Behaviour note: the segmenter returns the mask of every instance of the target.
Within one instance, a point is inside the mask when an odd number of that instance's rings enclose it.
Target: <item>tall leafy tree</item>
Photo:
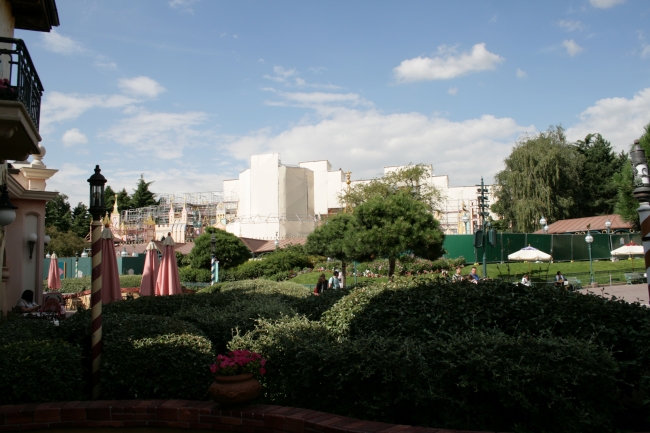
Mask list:
[[[492,206],[492,211],[507,221],[507,225],[512,227],[514,232],[531,232],[537,229],[539,217],[544,216],[551,222],[572,217],[576,210],[575,198],[581,191],[581,175],[584,157],[577,149],[567,141],[562,126],[556,126],[533,136],[526,136],[519,140],[509,157],[505,161],[505,168],[495,176],[494,193],[497,201]]]
[[[422,202],[432,211],[436,211],[443,199],[441,192],[427,181],[433,175],[427,165],[419,164],[417,165],[410,165],[390,172],[378,178],[365,182],[360,182],[354,185],[350,190],[341,195],[341,201],[353,207],[360,205],[376,195],[387,197],[399,193],[406,193],[415,199]]]
[[[90,229],[91,217],[89,213],[88,208],[83,203],[79,202],[76,207],[72,211],[72,221],[71,230],[75,235],[79,237],[84,238],[89,234]]]
[[[351,259],[348,257],[345,246],[346,238],[350,235],[353,224],[354,215],[341,213],[326,219],[324,223],[318,227],[308,236],[303,250],[308,254],[317,255],[321,255],[341,260],[342,264],[343,282],[345,288],[345,279],[347,264]]]
[[[637,209],[639,205],[638,201],[634,198],[633,193],[634,188],[633,181],[633,174],[630,162],[628,157],[618,173],[614,177],[614,182],[617,188],[617,199],[615,207],[616,213],[620,215],[624,221],[633,223],[637,229],[640,228],[640,224]],[[646,157],[650,157],[650,123],[644,126],[644,133],[639,139],[639,143],[646,155]]]
[[[346,256],[359,261],[383,257],[387,258],[389,262],[389,276],[394,275],[396,260],[401,256],[410,254],[427,259],[437,259],[443,254],[444,235],[437,220],[433,216],[428,206],[421,201],[414,198],[410,192],[406,191],[384,197],[375,195],[355,208],[352,227],[345,239],[345,248]]]
[[[117,193],[118,211],[121,212],[124,210],[133,209],[132,202],[131,198],[125,188],[124,188]],[[114,205],[116,198],[116,194],[114,190],[108,185],[104,189],[105,204],[106,210],[108,214],[112,213]]]
[[[64,194],[60,193],[46,204],[45,213],[45,227],[54,227],[61,232],[66,232],[70,230],[72,223],[71,205],[68,202],[68,196]]]
[[[245,262],[251,257],[251,252],[241,240],[231,233],[211,227],[207,227],[206,232],[195,239],[194,246],[187,257],[192,267],[210,269],[211,265],[211,238],[213,233],[215,236],[215,253],[216,257],[219,261],[219,265],[225,269],[236,266]]]
[[[145,182],[143,175],[141,175],[136,188],[131,198],[130,204],[132,208],[138,208],[156,205],[160,203],[156,198],[154,193],[149,190],[149,186],[154,182]]]
[[[614,180],[614,175],[620,172],[628,157],[624,152],[618,155],[614,152],[609,141],[605,140],[599,133],[587,135],[584,140],[579,140],[576,144],[578,152],[584,156],[584,161],[581,174],[582,186],[580,193],[575,198],[576,204],[574,217],[586,217],[613,213],[617,199],[617,186]]]
[[[72,231],[63,232],[59,231],[55,226],[46,227],[45,233],[51,237],[50,242],[47,247],[47,252],[55,252],[60,257],[74,257],[76,253],[81,254],[85,248],[87,248],[91,245]]]
[[[112,186],[108,185],[107,184],[104,190],[104,200],[106,212],[110,214],[112,211],[114,205],[116,192],[110,187]]]

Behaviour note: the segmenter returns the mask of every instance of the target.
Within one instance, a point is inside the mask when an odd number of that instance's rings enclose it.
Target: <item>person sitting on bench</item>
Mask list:
[[[565,276],[560,272],[562,271],[558,271],[555,278],[555,286],[560,287],[564,286],[565,287],[569,290],[570,290],[574,289],[572,285],[568,283],[568,281]]]
[[[41,306],[37,304],[33,301],[34,292],[30,290],[25,290],[22,294],[20,299],[16,305],[16,308],[25,316],[30,314],[35,315],[40,315],[40,311]]]

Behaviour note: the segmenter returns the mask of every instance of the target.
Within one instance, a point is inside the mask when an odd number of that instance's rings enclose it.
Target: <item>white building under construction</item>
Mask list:
[[[240,173],[238,178],[223,181],[223,190],[219,192],[160,194],[160,205],[125,211],[120,214],[115,210],[111,216],[113,229],[117,237],[128,243],[139,243],[154,238],[159,239],[170,231],[177,242],[190,242],[208,226],[221,228],[240,237],[260,240],[303,238],[310,234],[321,220],[328,215],[344,210],[340,198],[347,188],[362,180],[348,181],[343,170],[333,170],[328,160],[305,162],[294,165],[282,164],[278,153],[251,156],[249,168]],[[443,200],[436,216],[446,234],[472,233],[478,224],[477,186],[450,187],[448,175],[436,176],[433,171],[433,166],[428,166],[431,175],[427,181],[441,192]],[[384,174],[402,167],[384,167]]]

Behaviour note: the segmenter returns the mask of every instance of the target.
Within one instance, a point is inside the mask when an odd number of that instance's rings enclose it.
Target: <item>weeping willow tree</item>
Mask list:
[[[539,219],[543,216],[551,222],[572,217],[576,211],[576,198],[581,192],[581,182],[580,175],[584,159],[575,146],[567,142],[562,126],[556,126],[534,136],[524,136],[518,141],[509,157],[505,159],[505,169],[495,175],[494,192],[497,200],[491,209],[507,222],[514,232],[532,232],[540,228]]]

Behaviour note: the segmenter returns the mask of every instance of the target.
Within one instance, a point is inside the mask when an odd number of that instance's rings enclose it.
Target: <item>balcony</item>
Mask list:
[[[24,160],[31,154],[38,153],[38,143],[41,139],[39,132],[40,112],[43,87],[31,59],[28,51],[23,41],[18,39],[0,37],[0,159],[5,160],[9,159]]]

